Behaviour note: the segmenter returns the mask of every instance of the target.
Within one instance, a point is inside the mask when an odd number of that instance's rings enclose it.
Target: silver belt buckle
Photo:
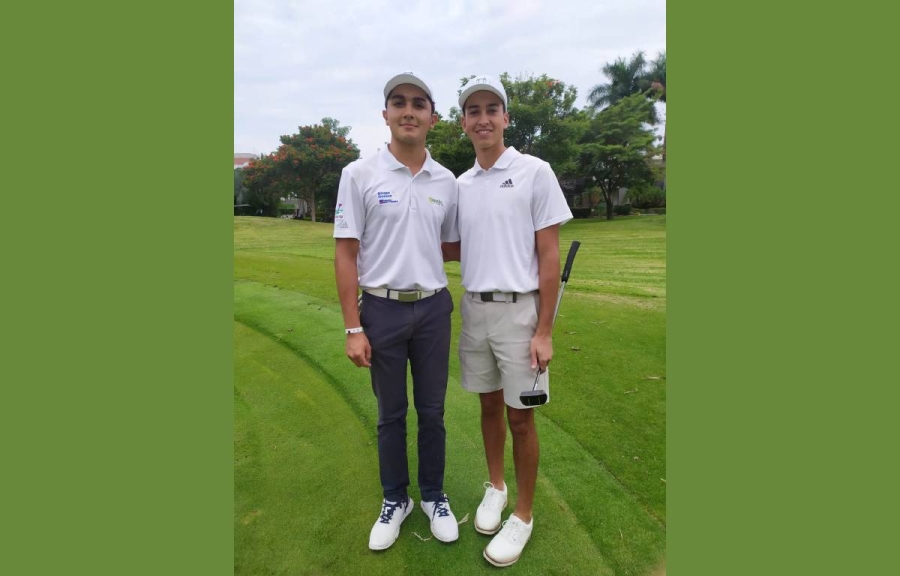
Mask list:
[[[420,300],[420,294],[419,290],[414,292],[398,292],[398,301],[403,302],[414,302]]]

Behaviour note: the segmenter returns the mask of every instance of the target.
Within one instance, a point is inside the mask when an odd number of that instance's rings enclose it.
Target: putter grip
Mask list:
[[[574,259],[580,245],[580,241],[573,241],[570,247],[564,268],[562,273],[561,280],[563,282],[567,282],[570,274]]]

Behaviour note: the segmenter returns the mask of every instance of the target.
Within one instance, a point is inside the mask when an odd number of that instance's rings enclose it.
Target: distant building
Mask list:
[[[255,159],[257,155],[249,153],[234,153],[234,170],[242,169],[248,165],[251,160]],[[246,213],[246,209],[250,207],[250,205],[245,203],[244,193],[243,189],[235,195],[234,200],[235,215],[243,215]]]
[[[257,154],[247,153],[234,153],[234,169],[242,168],[246,167],[249,162],[254,159],[257,158]]]
[[[294,205],[294,209],[293,218],[302,218],[310,213],[308,201],[306,199],[296,198],[283,198],[280,199],[282,203]]]

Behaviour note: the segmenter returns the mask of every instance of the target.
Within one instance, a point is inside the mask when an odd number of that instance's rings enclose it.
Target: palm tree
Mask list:
[[[602,71],[609,80],[608,83],[595,85],[588,95],[588,104],[596,110],[614,105],[623,98],[638,92],[643,92],[649,89],[650,85],[646,77],[646,62],[643,51],[638,51],[628,60],[619,57],[614,63],[608,63],[603,66]]]
[[[650,63],[649,67],[645,75],[646,80],[649,82],[651,89],[658,93],[660,102],[666,102],[666,51],[663,51],[658,54],[656,59]]]
[[[650,65],[645,77],[650,83],[652,96],[662,102],[666,103],[666,51],[664,50],[658,54],[656,59]],[[664,135],[662,151],[662,164],[664,171],[666,166],[666,127],[664,124]],[[664,175],[663,188],[665,191],[666,180]]]
[[[602,71],[610,82],[594,86],[588,95],[588,104],[595,110],[614,105],[621,99],[636,93],[644,93],[648,99],[666,102],[666,51],[660,52],[652,62],[647,62],[642,51],[636,51],[629,60],[618,58],[615,62],[604,64]],[[664,134],[662,162],[664,168],[666,159],[666,130],[664,126]],[[655,107],[651,111],[650,121],[654,124],[659,122]]]

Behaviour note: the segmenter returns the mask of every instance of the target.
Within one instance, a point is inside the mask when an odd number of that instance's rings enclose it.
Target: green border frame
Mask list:
[[[6,573],[179,574],[221,574],[233,571],[232,294],[232,209],[225,192],[231,185],[224,162],[233,151],[233,20],[231,11],[211,2],[134,5],[106,2],[71,5],[10,6],[1,43],[10,60],[5,82],[10,123],[4,134],[8,225],[2,235],[10,255],[5,263],[5,332],[15,340],[4,369],[3,431],[12,445],[3,464],[9,478],[3,508],[9,535],[3,564]]]

